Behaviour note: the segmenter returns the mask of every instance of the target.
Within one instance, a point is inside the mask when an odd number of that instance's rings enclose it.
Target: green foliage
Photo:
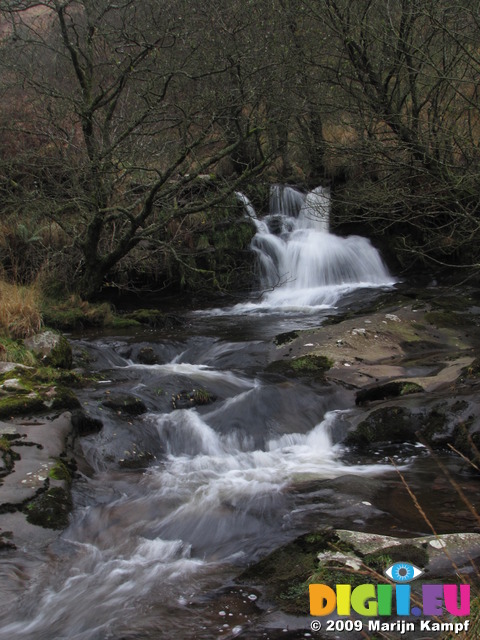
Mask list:
[[[35,355],[25,347],[23,340],[15,340],[4,337],[0,337],[0,360],[20,364],[27,366],[35,366],[38,364]]]

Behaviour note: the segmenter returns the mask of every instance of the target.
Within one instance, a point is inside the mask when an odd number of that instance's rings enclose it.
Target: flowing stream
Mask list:
[[[88,353],[93,371],[101,372],[104,380],[79,393],[84,408],[104,421],[102,432],[82,439],[83,463],[73,489],[75,507],[70,526],[45,554],[24,549],[7,564],[19,595],[6,612],[0,637],[11,640],[112,640],[239,637],[244,638],[303,637],[309,629],[309,620],[295,622],[278,613],[261,609],[258,590],[235,582],[244,567],[302,533],[323,525],[374,530],[391,522],[389,514],[371,503],[380,486],[387,490],[395,475],[382,452],[372,453],[368,460],[353,459],[340,443],[348,427],[353,395],[342,388],[316,381],[283,380],[264,372],[274,349],[272,338],[279,332],[317,324],[337,307],[359,304],[394,282],[376,250],[363,237],[339,238],[328,233],[328,194],[319,188],[306,196],[293,189],[276,187],[272,193],[271,214],[260,221],[245,197],[239,194],[258,229],[252,246],[257,255],[263,294],[232,307],[187,313],[187,325],[174,331],[143,330],[124,334],[71,337],[76,350]],[[145,401],[149,412],[139,417],[121,417],[101,404],[106,395],[120,392],[133,394]],[[194,407],[177,406],[196,388],[215,396],[214,403]],[[421,453],[413,446],[405,446],[397,463],[408,466]],[[154,364],[141,364],[141,354],[147,348],[156,356]]]

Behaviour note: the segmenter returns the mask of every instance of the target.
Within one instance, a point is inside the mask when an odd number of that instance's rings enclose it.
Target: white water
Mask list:
[[[360,526],[375,510],[353,491],[338,492],[330,480],[349,476],[352,489],[374,475],[391,472],[390,464],[346,464],[341,446],[332,444],[348,423],[348,411],[339,410],[335,389],[312,383],[264,380],[263,341],[256,339],[246,344],[201,338],[176,347],[170,343],[159,350],[161,365],[137,364],[119,352],[126,345],[114,338],[98,341],[95,353],[107,369],[112,391],[126,386],[156,408],[142,417],[119,417],[102,409],[98,390],[83,404],[105,423],[100,434],[83,439],[83,452],[94,474],[75,483],[75,509],[70,527],[65,531],[41,569],[28,574],[19,555],[18,588],[24,595],[14,606],[5,609],[1,640],[95,640],[197,638],[223,637],[225,618],[211,620],[204,596],[231,581],[235,566],[243,566],[312,527],[322,526],[324,519],[341,517]],[[295,189],[274,187],[271,196],[271,214],[260,221],[245,195],[238,195],[258,230],[252,245],[258,256],[263,289],[272,288],[258,303],[238,305],[232,313],[261,310],[285,312],[288,308],[315,309],[335,304],[343,293],[362,286],[381,286],[393,283],[376,251],[365,238],[340,238],[328,233],[329,196],[321,187],[306,196]],[[210,407],[166,410],[164,398],[199,384],[219,399]],[[111,462],[131,454],[138,441],[140,449],[154,453],[150,467],[142,473],[125,471]],[[230,335],[237,337],[241,321],[236,317]],[[246,624],[241,637],[251,637]],[[237,618],[237,628],[241,630],[242,618]]]
[[[310,310],[333,307],[342,295],[359,288],[390,286],[394,283],[378,252],[367,239],[359,236],[341,237],[329,233],[330,200],[328,191],[318,187],[306,195],[290,187],[276,186],[272,187],[270,202],[270,214],[261,220],[256,215],[252,205],[244,194],[237,194],[250,218],[254,221],[257,231],[251,245],[256,255],[260,288],[264,293],[259,301],[237,305],[232,312],[237,314],[253,311],[290,310]]]
[[[346,465],[339,460],[340,449],[332,445],[330,433],[345,412],[331,411],[307,433],[291,433],[271,438],[262,450],[254,448],[249,440],[238,435],[235,430],[219,435],[208,422],[221,408],[217,407],[202,417],[195,409],[149,414],[142,420],[155,426],[167,452],[162,463],[152,467],[142,476],[120,481],[116,499],[107,501],[100,497],[98,503],[77,510],[73,524],[64,534],[64,544],[69,549],[50,575],[40,576],[27,603],[21,610],[25,618],[21,621],[8,621],[0,631],[1,639],[46,640],[65,638],[73,640],[100,640],[104,638],[118,638],[122,628],[135,628],[152,619],[160,626],[144,637],[170,639],[173,619],[181,625],[185,617],[193,628],[184,637],[195,637],[195,619],[185,604],[201,589],[203,582],[230,563],[245,563],[268,536],[289,527],[292,516],[292,498],[288,495],[295,483],[349,475],[370,477],[391,470],[383,465]],[[99,493],[105,480],[115,487],[114,480],[100,476],[95,481]],[[228,408],[236,398],[230,398],[223,406]]]

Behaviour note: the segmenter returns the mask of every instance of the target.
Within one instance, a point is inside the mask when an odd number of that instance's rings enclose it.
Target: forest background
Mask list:
[[[358,232],[379,242],[398,270],[450,268],[475,276],[480,265],[480,112],[480,3],[471,1],[419,0],[215,0],[205,5],[185,0],[46,0],[0,0],[0,264],[3,300],[32,295],[32,306],[89,301],[108,288],[125,291],[231,290],[245,288],[252,280],[252,258],[247,249],[254,230],[234,192],[245,191],[260,212],[267,207],[269,185],[279,181],[307,189],[321,184],[332,188],[332,229],[341,233]],[[5,329],[16,326],[11,317],[2,320]]]

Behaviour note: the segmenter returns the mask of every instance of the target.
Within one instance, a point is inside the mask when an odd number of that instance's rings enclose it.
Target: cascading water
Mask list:
[[[276,185],[271,189],[270,206],[271,213],[262,219],[258,219],[251,204],[243,194],[238,194],[249,216],[255,223],[257,230],[251,246],[257,257],[259,284],[264,293],[260,302],[237,306],[236,313],[259,309],[324,308],[333,306],[343,294],[358,288],[389,286],[394,283],[378,252],[367,239],[359,236],[341,237],[329,233],[330,198],[327,190],[318,187],[306,195],[291,187]]]
[[[100,387],[78,391],[82,406],[104,423],[100,433],[82,438],[81,449],[89,473],[76,480],[73,489],[75,507],[70,525],[42,559],[22,549],[0,575],[0,601],[10,598],[0,629],[0,640],[169,640],[173,637],[201,640],[224,637],[264,638],[262,611],[252,607],[257,595],[237,587],[226,596],[225,588],[245,566],[300,534],[326,523],[343,528],[346,523],[362,527],[368,519],[382,515],[368,500],[373,475],[390,473],[390,467],[367,460],[354,465],[345,460],[340,442],[347,425],[351,402],[344,389],[317,379],[305,381],[273,378],[264,370],[271,359],[271,339],[276,329],[271,317],[278,307],[284,315],[288,307],[301,309],[293,321],[305,326],[305,309],[333,306],[343,292],[359,287],[389,285],[392,281],[375,249],[363,237],[339,238],[328,233],[329,195],[319,187],[306,196],[295,189],[277,186],[271,190],[271,214],[260,221],[246,195],[237,194],[258,230],[252,245],[258,257],[260,280],[264,293],[259,303],[248,302],[224,313],[205,314],[176,335],[148,333],[147,346],[140,334],[124,340],[112,336],[93,342],[77,341],[79,350],[88,349],[95,370],[106,373]],[[124,390],[142,398],[150,412],[138,417],[117,415],[101,406],[102,393]],[[175,407],[171,399],[186,397],[191,389],[204,389],[215,402],[210,406]],[[145,345],[155,352],[157,364],[142,364],[139,355]],[[252,314],[232,320],[224,316],[263,308],[267,322]],[[141,461],[140,468],[128,464]],[[254,618],[259,630],[251,628]]]

